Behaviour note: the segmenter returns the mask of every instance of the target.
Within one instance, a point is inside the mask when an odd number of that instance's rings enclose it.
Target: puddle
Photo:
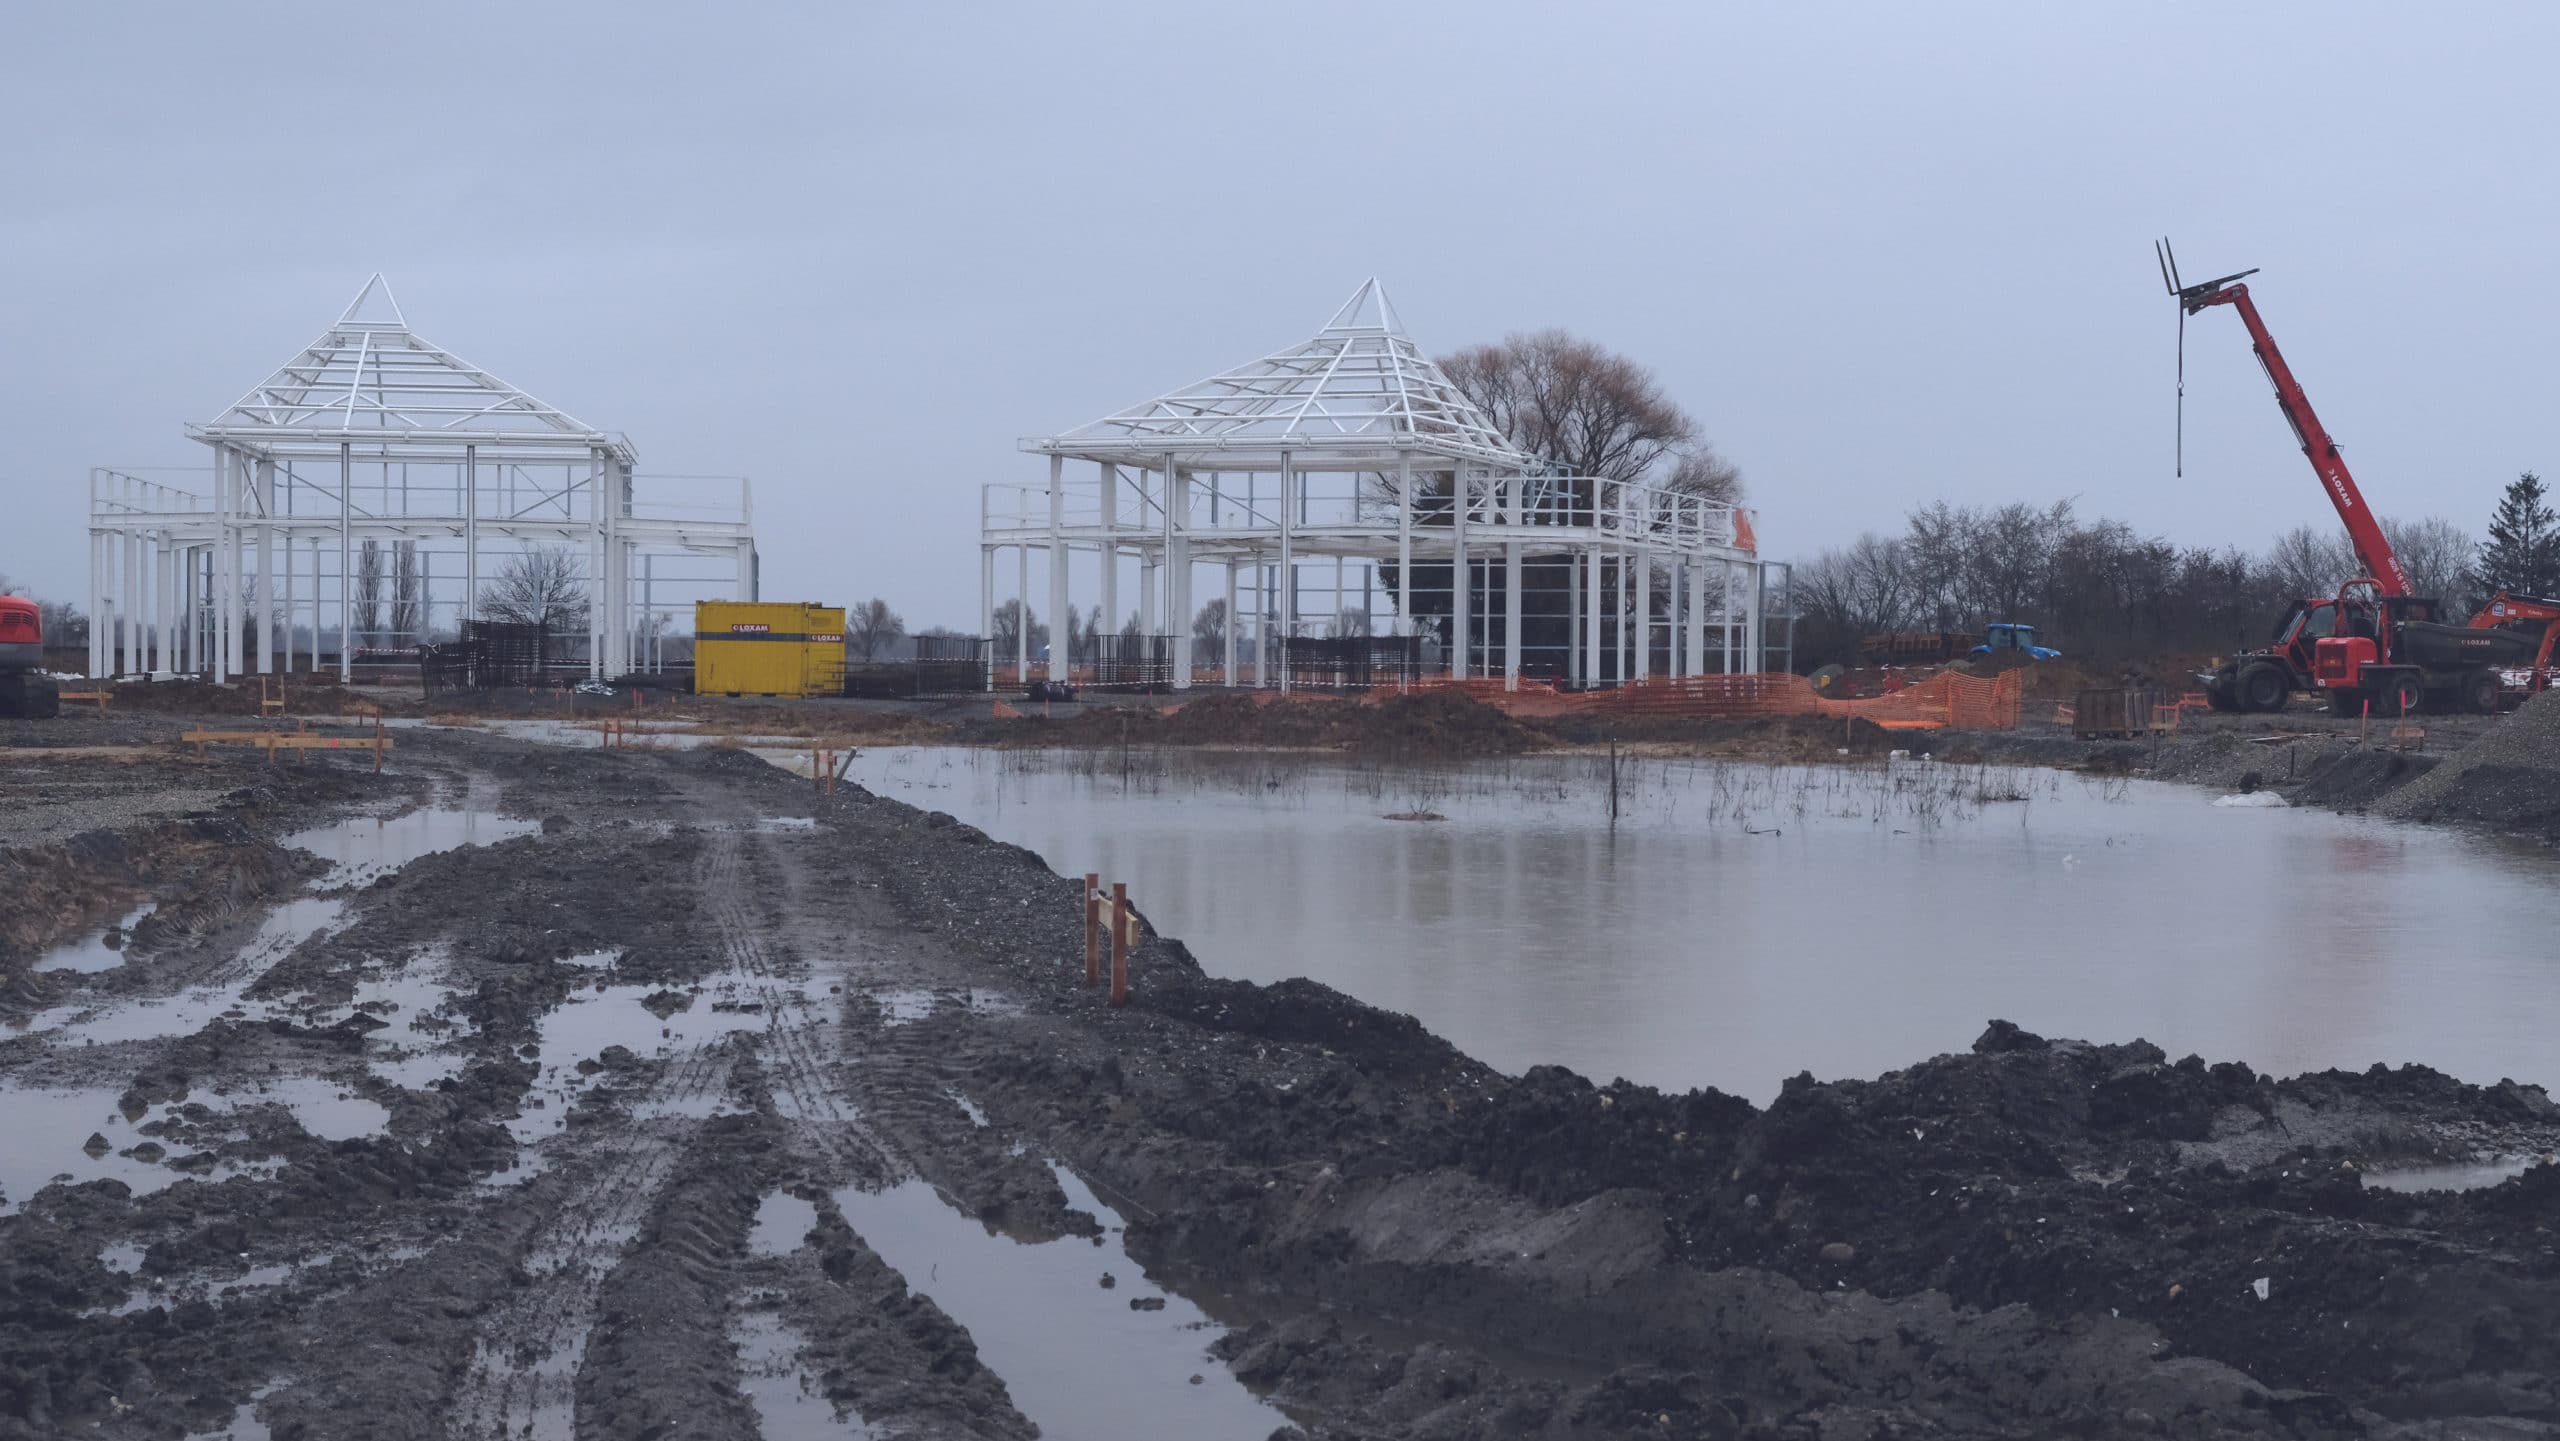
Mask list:
[[[954,1090],[946,1090],[944,1094],[958,1106],[970,1119],[977,1128],[986,1129],[990,1124],[988,1116],[979,1105],[966,1096]]]
[[[868,1441],[882,1435],[856,1415],[838,1408],[800,1362],[803,1344],[799,1335],[771,1311],[742,1311],[731,1324],[731,1340],[738,1353],[740,1386],[757,1412],[759,1436],[765,1441]]]
[[[223,1428],[209,1431],[190,1433],[184,1441],[272,1441],[271,1429],[253,1413],[255,1406],[275,1390],[280,1383],[270,1382],[254,1391],[249,1400],[237,1406],[231,1419]]]
[[[786,1255],[800,1248],[808,1234],[818,1224],[815,1204],[781,1190],[766,1195],[760,1204],[750,1239],[752,1254],[771,1256]]]
[[[442,957],[410,964],[395,974],[361,982],[349,1006],[313,1018],[310,1024],[326,1026],[361,1012],[384,1024],[366,1035],[364,1045],[368,1064],[376,1076],[404,1089],[425,1090],[460,1074],[471,1058],[458,1044],[477,1032],[472,1022],[442,1010],[452,995],[441,978],[445,963]]]
[[[507,818],[489,811],[425,808],[388,818],[357,817],[288,836],[282,844],[312,852],[333,863],[333,869],[320,884],[330,887],[365,884],[425,855],[466,846],[487,845],[538,831],[539,822]]]
[[[224,984],[192,987],[170,996],[138,1000],[107,1007],[68,1005],[39,1012],[25,1027],[32,1032],[52,1034],[57,1045],[90,1045],[195,1033],[228,1011],[243,1011],[246,990],[266,970],[297,947],[333,927],[343,915],[344,903],[336,899],[304,898],[286,902],[269,913],[235,959],[222,968],[238,978]],[[274,1008],[261,1006],[258,1013],[270,1014]]]
[[[120,1242],[108,1246],[101,1250],[98,1258],[101,1264],[110,1270],[122,1274],[133,1274],[137,1272],[145,1253],[145,1247],[127,1242]]]
[[[280,1104],[287,1108],[304,1131],[319,1139],[332,1142],[382,1133],[389,1121],[389,1113],[381,1104],[352,1093],[340,1083],[316,1077],[291,1077],[248,1090],[222,1090],[215,1093],[236,1108],[260,1104]]]
[[[621,957],[621,951],[601,950],[571,956],[563,959],[562,964],[593,970],[604,970],[614,967]]]
[[[2495,1186],[2547,1161],[2548,1156],[2499,1156],[2485,1160],[2363,1173],[2362,1185],[2377,1189],[2406,1192],[2475,1190]]]
[[[160,1190],[184,1177],[163,1165],[116,1154],[151,1138],[137,1135],[118,1110],[119,1090],[95,1088],[74,1090],[10,1090],[0,1093],[0,1114],[6,1114],[6,1127],[0,1127],[0,1214],[12,1213],[59,1175],[76,1184],[106,1177],[122,1181],[138,1195]],[[109,1149],[95,1157],[82,1149],[92,1134],[104,1137]]]
[[[279,1287],[306,1272],[320,1270],[335,1261],[334,1253],[324,1253],[292,1263],[273,1263],[249,1268],[239,1276],[214,1279],[179,1279],[173,1282],[156,1283],[130,1292],[123,1301],[104,1314],[130,1315],[156,1307],[174,1307],[195,1300],[218,1302],[235,1292]]]
[[[68,971],[94,974],[124,965],[126,943],[135,925],[153,909],[149,903],[137,908],[99,934],[49,952],[31,966],[37,972]]]
[[[738,1031],[761,1031],[773,1024],[773,1010],[806,1003],[795,995],[772,1000],[747,990],[744,983],[733,979],[714,983],[690,998],[691,1004],[662,1018],[642,1003],[666,988],[642,984],[600,986],[574,995],[539,1020],[537,1042],[541,1074],[509,1128],[519,1143],[529,1145],[564,1128],[566,1115],[587,1091],[611,1072],[580,1073],[579,1062],[594,1060],[605,1048],[620,1045],[642,1058],[669,1057]],[[723,1093],[715,1090],[692,1096],[636,1100],[633,1114],[642,1119],[667,1116],[706,1117],[735,1109]]]
[[[978,988],[938,991],[908,989],[869,992],[880,1011],[883,1025],[898,1026],[924,1020],[946,1006],[965,1006],[972,1014],[984,1016],[1015,1016],[1024,1013],[1021,1004],[1002,992]]]
[[[880,1192],[841,1190],[834,1195],[853,1229],[904,1277],[968,1329],[982,1359],[1003,1379],[1017,1407],[1050,1437],[1180,1436],[1196,1441],[1260,1441],[1291,1420],[1250,1392],[1205,1350],[1220,1329],[1194,1303],[1153,1286],[1118,1243],[1121,1218],[1064,1168],[1054,1168],[1071,1204],[1094,1215],[1108,1231],[1099,1247],[1080,1237],[1027,1245],[995,1233],[946,1204],[928,1183],[915,1179]],[[1162,1309],[1134,1310],[1130,1302],[1162,1299]],[[1111,1289],[1099,1284],[1105,1272],[1117,1279]]]

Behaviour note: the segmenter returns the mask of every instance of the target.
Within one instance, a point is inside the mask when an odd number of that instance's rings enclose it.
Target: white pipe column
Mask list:
[[[476,619],[476,600],[478,588],[477,541],[477,470],[476,444],[466,444],[462,469],[464,526],[463,531],[464,566],[464,594],[459,622],[467,622]],[[315,570],[315,625],[317,615]],[[458,621],[457,637],[463,628]]]
[[[1116,540],[1117,514],[1118,467],[1114,463],[1102,462],[1099,466],[1099,520],[1105,536],[1101,554],[1100,582],[1101,626],[1115,634],[1123,622],[1118,603],[1117,570],[1121,552]]]
[[[340,641],[339,677],[342,686],[352,680],[352,616],[353,612],[352,561],[352,453],[350,444],[342,442],[340,449],[340,512],[338,570],[338,602]]]
[[[1240,631],[1238,611],[1238,564],[1231,559],[1225,564],[1225,606],[1223,679],[1226,686],[1232,688],[1236,685],[1238,676],[1238,639]]]
[[[1465,468],[1462,463],[1452,467],[1452,490],[1451,675],[1452,680],[1464,680],[1468,677],[1470,603],[1466,527],[1467,489]]]
[[[1169,626],[1172,635],[1173,689],[1186,691],[1192,687],[1193,655],[1190,548],[1187,526],[1192,476],[1168,460],[1166,535]]]
[[[1632,673],[1639,681],[1650,677],[1651,587],[1653,556],[1649,546],[1638,545],[1632,558],[1636,569],[1634,613],[1634,661]]]
[[[1413,506],[1411,460],[1410,452],[1399,450],[1396,457],[1396,480],[1399,499],[1398,516],[1398,555],[1399,577],[1397,596],[1398,635],[1409,638],[1418,634],[1412,618],[1412,524]]]
[[[216,684],[229,681],[233,646],[228,639],[236,578],[229,563],[234,501],[231,458],[226,447],[216,445],[214,453],[214,474],[216,498],[216,531],[211,553],[213,572],[210,597],[211,627],[207,645],[209,668]]]
[[[1765,572],[1756,560],[1742,565],[1744,600],[1743,640],[1744,656],[1749,671],[1757,672],[1766,668],[1766,655],[1762,632],[1762,593],[1765,583]]]
[[[1279,456],[1279,560],[1276,588],[1279,593],[1280,645],[1285,652],[1287,638],[1294,634],[1295,604],[1293,537],[1296,509],[1293,497],[1295,479],[1292,453],[1283,449]],[[1257,659],[1257,684],[1266,682],[1271,645],[1268,635],[1269,623],[1266,619],[1263,628],[1267,635]],[[1279,688],[1284,692],[1290,689],[1288,668],[1284,654]]]
[[[1516,474],[1508,480],[1509,500],[1507,519],[1511,537],[1505,544],[1506,583],[1506,620],[1504,654],[1504,677],[1507,689],[1518,690],[1523,654],[1524,587],[1524,546],[1520,538],[1525,521],[1524,505],[1526,476]]]
[[[274,578],[276,572],[274,546],[274,461],[263,457],[256,463],[255,478],[258,511],[257,554],[257,616],[256,663],[258,674],[265,675],[274,672],[274,638],[278,599]]]
[[[1690,655],[1690,676],[1704,676],[1708,668],[1708,569],[1698,561],[1690,561],[1684,568],[1690,575],[1690,624],[1682,640],[1685,649]]]
[[[1054,454],[1049,457],[1047,570],[1051,631],[1047,676],[1059,680],[1071,672],[1074,659],[1070,644],[1073,632],[1069,553],[1063,539],[1064,517],[1063,456]]]
[[[1584,561],[1585,601],[1583,608],[1584,632],[1584,680],[1587,685],[1598,685],[1605,674],[1602,660],[1603,552],[1596,542],[1589,547]]]
[[[138,607],[139,599],[138,569],[139,543],[133,531],[128,528],[117,532],[119,600],[116,615],[116,633],[120,649],[117,667],[118,674],[130,674],[139,669],[138,653],[140,636]],[[123,485],[126,517],[139,508],[135,503],[134,483],[129,477]]]
[[[310,603],[311,614],[309,672],[315,676],[320,673],[319,658],[323,619],[321,596],[322,542],[315,534],[309,542],[311,570]]]

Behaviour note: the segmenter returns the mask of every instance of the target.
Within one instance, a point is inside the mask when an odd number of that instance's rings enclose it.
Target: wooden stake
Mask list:
[[[1114,882],[1112,889],[1113,938],[1111,980],[1109,1004],[1114,1007],[1126,1006],[1128,994],[1129,972],[1129,953],[1132,948],[1125,882]]]
[[[1087,873],[1084,878],[1084,956],[1086,988],[1094,988],[1100,984],[1099,957],[1101,899],[1098,873]]]

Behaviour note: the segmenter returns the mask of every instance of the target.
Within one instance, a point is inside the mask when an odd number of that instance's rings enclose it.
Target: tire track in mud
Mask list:
[[[713,923],[724,971],[764,1007],[765,1028],[711,1038],[672,1060],[631,1109],[654,1109],[658,1118],[617,1127],[594,1143],[603,1153],[584,1178],[560,1177],[565,1194],[558,1211],[524,1241],[522,1265],[534,1281],[498,1305],[475,1341],[472,1364],[455,1400],[454,1441],[571,1441],[577,1430],[576,1388],[599,1298],[701,1128],[701,1120],[673,1112],[728,1084],[729,1050],[739,1035],[754,1035],[766,1058],[759,1087],[798,1136],[814,1141],[834,1164],[873,1173],[896,1167],[887,1148],[831,1090],[824,1036],[767,940],[768,917],[750,900],[747,833],[724,828],[711,833],[694,880],[706,915]]]

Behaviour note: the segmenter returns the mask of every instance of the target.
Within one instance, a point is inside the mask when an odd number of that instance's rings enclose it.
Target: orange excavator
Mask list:
[[[2560,641],[2560,602],[2501,592],[2461,626],[2436,621],[2437,600],[2414,595],[2410,576],[2361,494],[2338,445],[2322,425],[2254,304],[2244,280],[2254,269],[2191,285],[2181,283],[2172,251],[2164,240],[2156,248],[2165,284],[2180,305],[2180,393],[2183,397],[2183,327],[2185,317],[2224,304],[2239,313],[2284,415],[2346,529],[2360,574],[2346,581],[2334,597],[2308,597],[2296,603],[2267,648],[2223,660],[2196,677],[2215,710],[2282,711],[2294,690],[2324,691],[2337,714],[2400,715],[2422,709],[2457,709],[2493,714],[2502,704],[2512,672],[2523,671],[2522,689],[2546,689],[2555,641]]]
[[[49,718],[58,714],[60,697],[53,681],[43,670],[41,614],[35,601],[15,596],[0,596],[0,718]]]

